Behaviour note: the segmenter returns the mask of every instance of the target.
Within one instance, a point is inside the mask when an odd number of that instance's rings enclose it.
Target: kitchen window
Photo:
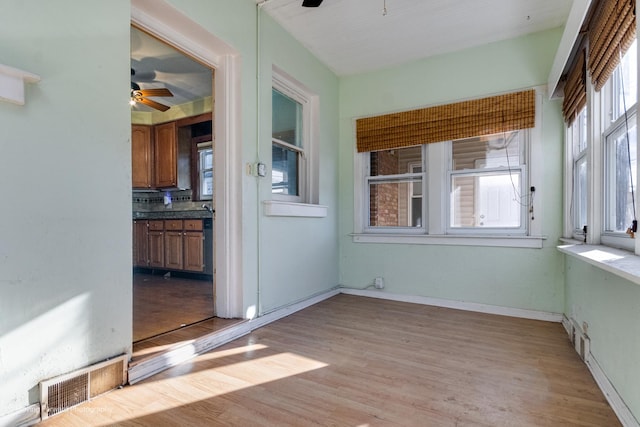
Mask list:
[[[199,193],[201,200],[213,200],[213,172],[214,156],[211,142],[207,142],[198,144],[198,171]]]

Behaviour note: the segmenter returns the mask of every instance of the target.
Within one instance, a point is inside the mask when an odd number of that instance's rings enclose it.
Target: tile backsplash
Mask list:
[[[212,206],[212,201],[192,201],[192,190],[175,190],[173,191],[143,192],[133,192],[132,196],[133,212],[141,211],[145,212],[154,211],[179,210],[197,210],[202,209],[202,205],[205,204]],[[165,205],[165,196],[170,197],[171,204]]]

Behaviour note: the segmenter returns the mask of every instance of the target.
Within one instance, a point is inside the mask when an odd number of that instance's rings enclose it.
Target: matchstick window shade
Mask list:
[[[581,50],[577,55],[568,73],[564,89],[563,112],[565,122],[571,124],[579,112],[585,107],[587,102],[586,89],[586,80],[585,57],[584,50]]]
[[[535,127],[535,89],[479,99],[365,118],[356,120],[357,144],[357,152],[363,152],[385,150],[492,134]]]
[[[602,88],[619,63],[621,57],[632,44],[636,36],[635,0],[600,0],[589,27],[589,44],[588,67],[594,86],[597,92]]]

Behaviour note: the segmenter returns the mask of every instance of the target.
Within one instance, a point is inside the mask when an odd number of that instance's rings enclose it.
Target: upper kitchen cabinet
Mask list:
[[[132,125],[132,132],[131,142],[132,150],[132,188],[142,188],[146,189],[150,188],[154,185],[152,179],[152,129],[150,126],[136,125]]]
[[[178,151],[177,142],[177,125],[175,121],[163,124],[154,126],[154,164],[155,168],[154,175],[155,186],[158,188],[169,188],[178,186],[177,155]]]

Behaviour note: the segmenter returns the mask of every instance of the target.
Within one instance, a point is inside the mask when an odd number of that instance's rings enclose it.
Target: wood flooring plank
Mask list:
[[[134,385],[110,393],[84,405],[84,413],[73,411],[47,420],[43,425],[108,425],[131,426],[162,425],[199,426],[388,426],[619,426],[619,422],[585,366],[574,352],[561,325],[544,322],[346,295],[338,295],[252,332],[248,335]]]

